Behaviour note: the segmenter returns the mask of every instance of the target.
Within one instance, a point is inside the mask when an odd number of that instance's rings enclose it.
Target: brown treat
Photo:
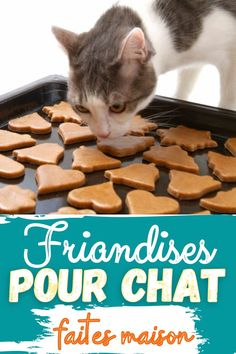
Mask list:
[[[160,137],[161,141],[161,145],[167,145],[165,146],[174,145],[178,145],[187,150],[192,152],[201,149],[208,148],[217,147],[217,142],[211,139],[211,133],[208,131],[203,131],[190,128],[180,125],[175,128],[165,129],[158,129],[157,132]]]
[[[112,139],[107,139],[97,143],[98,149],[105,153],[106,153],[113,156],[120,157],[130,156],[145,150],[151,146],[155,144],[155,139],[152,137],[147,137],[127,136],[122,136],[124,137],[120,137]]]
[[[91,208],[100,213],[105,213],[109,214],[112,213],[116,213],[120,211],[122,207],[122,201],[115,191],[112,182],[108,182],[102,184],[94,185],[73,190],[69,193],[67,201],[71,205],[75,207],[82,208]]]
[[[200,206],[209,210],[213,212],[220,213],[236,213],[236,188],[226,191],[221,191],[216,194],[216,196],[202,199],[200,201]]]
[[[110,168],[116,168],[121,166],[121,161],[107,156],[100,151],[95,148],[83,146],[81,146],[73,152],[73,156],[74,160],[72,166],[73,169],[78,169],[84,172],[88,173],[96,171],[103,170]]]
[[[30,135],[26,134],[23,135],[21,134],[10,132],[6,130],[1,130],[0,128],[0,151],[7,151],[12,150],[17,148],[21,148],[35,145],[36,144],[36,140],[31,137]]]
[[[84,185],[86,180],[83,172],[72,170],[65,170],[58,166],[54,165],[46,165],[39,166],[37,169],[35,178],[38,185],[38,194],[45,194],[62,191],[69,190],[80,187],[80,186]]]
[[[9,214],[33,213],[35,211],[36,203],[36,196],[34,192],[28,189],[23,189],[17,186],[13,185],[9,185],[4,187],[0,189],[0,213]]]
[[[24,175],[25,173],[25,169],[23,165],[1,154],[0,155],[0,177],[3,178],[13,179],[18,178]]]
[[[59,127],[58,132],[59,134],[62,138],[65,145],[73,144],[81,142],[90,141],[96,140],[96,136],[92,133],[89,127],[85,126],[81,126],[75,123],[62,123]]]
[[[211,212],[207,210],[205,211],[198,212],[191,214],[194,215],[211,215]]]
[[[187,152],[177,145],[173,145],[168,147],[156,146],[151,147],[151,149],[143,154],[143,159],[154,163],[159,166],[163,166],[169,169],[173,169],[185,171],[194,173],[199,175],[199,168],[192,157],[189,156]]]
[[[207,194],[211,192],[219,190],[222,187],[221,182],[217,181],[210,176],[200,176],[186,172],[174,170],[170,170],[170,183],[168,187],[168,193],[177,198],[183,200],[191,200],[198,199]]]
[[[230,138],[226,141],[225,145],[225,149],[226,147],[231,153],[233,155],[236,157],[236,138]]]
[[[178,202],[172,198],[160,196],[155,196],[151,193],[146,191],[140,190],[135,190],[128,193],[126,199],[126,204],[129,210],[129,214],[140,214],[144,215],[149,214],[147,215],[158,214],[175,214],[179,213],[180,209]]]
[[[153,130],[157,129],[158,125],[157,124],[152,122],[147,119],[142,118],[140,115],[138,115],[134,117],[133,118],[131,122],[130,129],[128,134],[138,136],[144,136],[146,132],[147,133]]]
[[[88,209],[79,209],[81,210],[71,207],[67,206],[69,207],[63,207],[57,210],[59,211],[51,213],[49,214],[60,215],[68,215],[66,214],[73,215],[73,214],[80,215],[95,215],[96,213],[95,211]]]
[[[47,114],[51,118],[51,122],[66,122],[64,121],[70,122],[68,121],[73,122],[79,124],[81,124],[82,120],[80,116],[75,112],[70,104],[66,102],[63,101],[59,103],[52,106],[47,106],[43,107],[42,111]]]
[[[44,119],[37,113],[33,113],[33,114],[26,115],[22,117],[14,119],[9,121],[8,126],[9,129],[13,131],[20,132],[24,132],[36,134],[47,134],[51,132],[51,123],[48,122]]]
[[[149,191],[155,191],[155,182],[159,179],[160,175],[159,176],[159,171],[154,164],[144,165],[146,164],[133,164],[128,166],[121,168],[113,170],[106,170],[104,176],[114,183],[126,185],[130,187],[142,189]]]
[[[213,152],[209,152],[208,155],[208,164],[211,169],[213,169],[213,173],[223,182],[236,182],[236,158],[231,156],[227,156],[217,153]]]
[[[45,144],[40,144],[33,147],[24,149],[16,150],[13,151],[13,154],[19,162],[27,162],[33,164],[39,165],[46,164],[57,164],[63,156],[64,154],[64,150],[60,145],[52,143],[43,143]]]

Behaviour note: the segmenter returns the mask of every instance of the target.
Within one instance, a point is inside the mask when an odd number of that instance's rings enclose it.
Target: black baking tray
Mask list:
[[[218,141],[219,147],[213,150],[229,155],[228,151],[224,147],[224,142],[228,138],[236,135],[236,112],[197,104],[164,97],[156,96],[153,101],[146,109],[141,112],[144,117],[147,117],[158,124],[160,128],[167,128],[182,124],[193,128],[210,130],[214,139]],[[6,130],[9,119],[36,111],[48,120],[47,116],[42,112],[42,107],[46,105],[52,105],[62,100],[66,100],[67,92],[67,82],[65,77],[55,75],[44,78],[22,88],[1,96],[0,97],[0,127]],[[37,197],[36,214],[47,214],[55,211],[59,208],[67,205],[67,196],[68,192],[61,192]],[[30,189],[37,192],[37,186],[35,180],[35,170],[38,167],[30,164],[25,164],[26,172],[24,177],[13,180],[0,179],[0,188],[7,184],[16,184],[21,187]],[[199,150],[191,155],[194,157],[200,168],[200,174],[212,174],[207,165],[207,149],[203,150]],[[167,188],[169,181],[168,170],[164,168],[160,168],[160,179],[157,185],[155,195],[168,195]],[[56,142],[63,146],[63,143],[57,132],[58,124],[53,124],[53,128],[52,133],[44,136],[32,135],[38,143],[47,142]],[[190,214],[200,211],[199,200],[195,201],[180,201],[181,214]],[[65,147],[65,155],[59,166],[64,168],[71,168],[73,150],[82,144],[75,144]],[[87,174],[87,181],[86,185],[101,183],[107,181],[104,177],[104,172],[96,172],[91,174]],[[122,199],[124,201],[127,193],[132,189],[126,186],[114,185],[115,189]],[[125,158],[121,159],[124,167],[127,163],[142,162],[142,152],[134,157]],[[223,189],[226,190],[236,186],[236,183],[223,183]],[[128,212],[124,202],[121,214]],[[95,145],[94,141],[93,143],[83,143],[83,145]],[[6,152],[5,156],[11,156],[12,152]],[[158,143],[158,138],[156,133],[152,133],[156,137]]]

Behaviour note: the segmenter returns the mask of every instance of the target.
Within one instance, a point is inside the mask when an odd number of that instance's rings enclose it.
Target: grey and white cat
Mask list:
[[[221,106],[232,109],[236,109],[236,0],[139,0],[134,1],[130,0],[131,6],[124,6],[120,3],[107,11],[98,21],[90,31],[79,35],[57,27],[53,27],[53,32],[68,54],[70,66],[68,99],[97,136],[101,139],[122,136],[128,131],[131,118],[140,110],[147,106],[154,96],[159,75],[176,68],[180,69],[180,79],[177,92],[177,97],[185,99],[191,90],[199,69],[199,65],[211,63],[218,68],[221,80]]]

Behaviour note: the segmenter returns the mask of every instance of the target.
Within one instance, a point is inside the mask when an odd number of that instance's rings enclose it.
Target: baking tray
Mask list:
[[[224,142],[228,138],[236,135],[236,112],[211,107],[168,98],[164,97],[156,96],[148,108],[141,112],[144,117],[147,117],[158,124],[160,128],[172,127],[181,124],[194,128],[211,130],[213,138],[219,143],[219,147],[213,150],[229,155],[228,151],[224,147]],[[52,105],[62,100],[66,100],[67,90],[66,78],[59,76],[49,76],[17,90],[4,95],[0,96],[0,127],[6,129],[9,120],[18,116],[37,111],[39,114],[48,119],[41,109],[46,105]],[[61,192],[38,197],[36,211],[37,214],[47,214],[55,211],[59,208],[67,205],[66,199],[68,192]],[[7,184],[16,184],[21,187],[30,189],[37,192],[37,186],[35,180],[35,170],[38,167],[30,164],[25,164],[26,172],[24,177],[13,180],[8,180],[0,178],[0,188]],[[167,189],[169,181],[168,170],[164,168],[160,168],[160,179],[157,185],[155,194],[168,196]],[[200,174],[212,174],[207,165],[207,149],[190,154],[194,157],[200,168]],[[38,143],[47,142],[56,142],[63,146],[63,142],[57,133],[58,124],[53,124],[53,128],[51,134],[41,136],[32,134]],[[199,200],[195,201],[180,201],[181,214],[190,214],[200,211]],[[65,147],[65,156],[59,165],[64,168],[71,168],[73,150],[78,147],[81,143]],[[104,172],[96,172],[91,174],[87,174],[87,181],[86,185],[90,185],[100,183],[107,181],[104,177]],[[124,201],[127,193],[133,189],[128,187],[119,185],[113,185],[116,191]],[[134,157],[125,158],[121,159],[124,166],[130,163],[138,162],[142,162],[142,152]],[[236,186],[236,183],[223,183],[223,189],[226,190]],[[121,214],[128,212],[124,202]],[[91,146],[95,145],[95,142],[81,144]],[[6,152],[5,156],[11,156],[12,152]],[[158,139],[156,133],[152,133]]]

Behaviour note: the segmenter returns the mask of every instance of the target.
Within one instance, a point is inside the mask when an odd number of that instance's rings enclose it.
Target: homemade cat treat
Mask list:
[[[71,205],[77,208],[91,208],[100,213],[110,214],[119,212],[122,208],[122,201],[115,191],[112,182],[106,182],[108,183],[99,184],[80,188],[69,192],[67,201]]]
[[[96,213],[96,212],[90,209],[79,209],[81,210],[72,207],[66,206],[68,207],[63,207],[59,209],[57,211],[49,214],[60,215],[78,215],[95,215]]]
[[[57,164],[62,158],[64,154],[64,150],[60,145],[52,143],[43,143],[30,148],[27,148],[13,151],[13,156],[15,156],[18,161],[23,162],[27,162],[33,164],[39,165],[46,164]]]
[[[209,210],[213,212],[220,213],[236,213],[236,188],[226,191],[221,191],[216,194],[216,196],[202,199],[200,201],[200,206]]]
[[[81,142],[90,141],[96,140],[96,136],[92,133],[89,127],[85,126],[81,126],[75,123],[62,123],[59,127],[58,132],[62,139],[65,145],[73,144]]]
[[[105,171],[104,176],[114,183],[126,185],[130,187],[147,190],[148,191],[155,191],[155,182],[159,179],[160,175],[159,176],[159,171],[153,163],[148,165],[144,164],[131,164],[133,165],[126,166],[118,169]]]
[[[146,149],[155,144],[155,139],[152,137],[148,137],[126,136],[122,136],[124,137],[120,137],[112,139],[107,139],[97,143],[98,149],[102,151],[103,152],[116,157],[121,157],[130,156],[142,151],[146,150]]]
[[[21,148],[35,145],[36,144],[36,140],[31,137],[30,135],[26,134],[22,135],[22,134],[15,133],[0,129],[0,151],[7,151],[12,150],[17,148]]]
[[[59,103],[52,106],[47,106],[43,107],[42,111],[48,115],[53,123],[57,122],[61,123],[66,121],[69,122],[73,122],[78,124],[82,124],[82,120],[80,116],[75,112],[70,104],[66,102],[63,101]]]
[[[225,145],[225,149],[226,147],[231,153],[233,155],[236,157],[236,138],[230,138],[226,141]]]
[[[175,214],[179,213],[180,209],[179,203],[175,199],[167,197],[153,195],[151,192],[140,190],[135,190],[128,193],[126,197],[126,204],[128,208],[130,214],[144,214],[148,215],[157,214]]]
[[[217,142],[211,139],[211,133],[208,131],[203,131],[190,128],[180,125],[175,128],[165,129],[157,129],[157,133],[160,137],[161,141],[161,145],[169,146],[170,145],[178,145],[187,150],[191,152],[201,149],[217,147]]]
[[[82,171],[72,170],[65,170],[59,166],[47,164],[39,167],[37,169],[35,178],[38,185],[38,194],[45,194],[64,191],[67,190],[71,190],[79,187],[84,185],[86,181],[85,176]]]
[[[73,158],[74,160],[72,166],[73,169],[78,169],[84,172],[88,173],[96,171],[114,168],[120,167],[121,165],[121,161],[107,156],[96,148],[83,146],[80,146],[78,149],[74,150],[73,154]]]
[[[8,124],[8,128],[13,131],[19,132],[23,132],[37,134],[47,134],[51,132],[51,123],[48,122],[44,119],[37,113],[31,113],[33,114],[25,115],[25,116],[10,120]]]
[[[24,175],[25,174],[25,170],[24,166],[20,163],[9,158],[1,154],[0,155],[0,177],[3,178],[13,179],[18,178]]]
[[[221,182],[215,180],[210,176],[200,176],[186,172],[174,170],[170,170],[170,182],[168,188],[168,193],[177,198],[181,200],[191,200],[198,199],[205,195],[211,192],[219,190],[222,187]]]
[[[7,214],[15,214],[32,213],[35,211],[36,203],[36,196],[34,192],[28,189],[23,189],[17,186],[13,185],[9,185],[2,188],[0,188],[0,213]]]
[[[135,116],[134,116],[131,122],[129,133],[130,135],[143,136],[147,133],[153,130],[157,129],[158,125],[157,124],[152,122],[147,119],[143,118],[139,115]]]
[[[144,160],[154,163],[159,166],[163,166],[169,169],[173,169],[185,171],[194,173],[199,174],[199,168],[192,157],[189,156],[187,152],[177,145],[165,147],[159,146],[154,146],[148,151],[144,152],[143,156]]]
[[[236,182],[236,158],[231,156],[227,156],[217,153],[210,151],[208,154],[208,164],[211,169],[213,169],[213,173],[223,182]]]

